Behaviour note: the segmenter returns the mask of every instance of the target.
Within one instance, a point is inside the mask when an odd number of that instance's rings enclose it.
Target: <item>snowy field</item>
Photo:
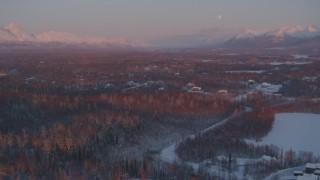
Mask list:
[[[280,113],[276,115],[275,120],[273,126],[273,128],[267,136],[263,138],[261,142],[258,142],[258,144],[273,144],[283,148],[285,150],[289,150],[291,147],[295,152],[304,151],[312,152],[316,155],[320,155],[320,145],[319,141],[320,133],[320,114],[302,113]]]
[[[266,83],[261,83],[263,84],[259,84],[254,88],[257,90],[261,91],[265,94],[271,94],[276,93],[281,89],[282,85],[278,85]]]
[[[227,73],[255,73],[260,74],[266,72],[265,70],[255,70],[257,71],[251,70],[239,70],[235,71],[224,71]]]
[[[292,62],[288,61],[284,62],[280,61],[273,61],[275,62],[271,62],[270,65],[276,66],[283,65],[302,65],[311,64],[314,62],[310,61],[294,61]]]
[[[160,154],[160,158],[165,162],[172,163],[176,162],[177,163],[181,163],[181,161],[179,157],[178,156],[175,151],[179,144],[183,139],[180,140],[163,149]],[[231,116],[209,127],[203,130],[199,133],[196,134],[205,133],[218,127],[226,123],[233,117],[238,114],[235,111]],[[186,138],[194,139],[197,136],[194,134],[187,136]],[[198,166],[197,164],[196,166]]]
[[[296,59],[305,59],[309,57],[308,55],[304,55],[296,54],[292,56]]]

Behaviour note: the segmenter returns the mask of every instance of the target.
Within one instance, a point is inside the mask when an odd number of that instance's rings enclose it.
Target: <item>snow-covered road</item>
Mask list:
[[[160,155],[160,159],[165,162],[172,164],[173,163],[178,163],[178,164],[182,163],[182,161],[175,152],[180,142],[181,142],[185,139],[182,139],[161,150]],[[211,126],[199,132],[198,134],[202,134],[214,129],[226,123],[232,118],[239,115],[240,113],[242,113],[237,110],[235,110],[230,116]],[[199,167],[199,164],[191,162],[184,162],[184,163],[192,165],[193,168],[196,169]],[[196,136],[196,134],[193,134],[188,136],[185,138],[189,138],[194,139]]]

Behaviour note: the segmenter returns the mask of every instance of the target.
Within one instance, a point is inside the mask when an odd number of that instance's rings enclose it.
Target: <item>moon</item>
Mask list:
[[[218,20],[222,20],[222,15],[218,15]]]

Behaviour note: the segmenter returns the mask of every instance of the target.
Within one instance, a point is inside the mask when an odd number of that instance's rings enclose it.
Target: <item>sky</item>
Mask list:
[[[37,33],[52,30],[75,33],[81,36],[94,36],[106,38],[124,38],[130,40],[139,40],[146,41],[183,34],[191,34],[206,29],[215,28],[236,29],[248,27],[255,29],[264,28],[275,28],[283,26],[306,25],[320,25],[320,0],[209,0],[101,0],[0,0],[0,26],[5,26],[12,22],[17,24],[30,33]]]

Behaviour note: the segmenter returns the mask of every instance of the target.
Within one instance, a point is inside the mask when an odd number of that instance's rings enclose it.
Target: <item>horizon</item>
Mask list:
[[[70,43],[72,44],[81,42],[85,42],[90,44],[94,44],[107,43],[128,45],[134,47],[139,47],[144,48],[148,47],[159,48],[187,48],[210,46],[219,46],[226,43],[234,38],[241,37],[245,37],[250,34],[261,35],[267,33],[281,32],[285,29],[286,33],[292,34],[290,33],[297,31],[305,30],[309,31],[306,33],[316,33],[317,36],[320,30],[320,26],[316,25],[305,25],[307,26],[297,25],[289,27],[282,26],[275,29],[268,28],[260,29],[255,29],[248,27],[241,29],[233,29],[211,28],[204,29],[196,33],[192,34],[183,34],[170,36],[159,39],[149,42],[138,40],[129,40],[122,37],[109,39],[90,35],[82,36],[73,32],[59,31],[55,29],[50,30],[37,33],[31,32],[26,31],[25,28],[14,22],[12,22],[4,26],[0,25],[0,29],[9,29],[9,31],[22,31],[20,33],[24,34],[25,33],[32,38],[35,38],[32,40],[28,40],[26,41],[47,42],[51,42],[47,38],[51,36],[52,41],[63,42],[68,44]],[[312,32],[315,27],[316,32]],[[46,39],[41,39],[44,37]],[[311,27],[311,31],[309,30]],[[305,35],[309,36],[308,34]]]
[[[67,2],[61,1],[53,1],[55,2],[32,0],[24,3],[14,0],[15,1],[2,2],[0,9],[0,22],[1,26],[5,26],[13,22],[17,24],[29,33],[34,34],[51,30],[74,33],[80,36],[94,36],[108,39],[123,38],[129,40],[135,40],[147,42],[151,42],[157,40],[176,36],[198,34],[206,30],[215,29],[224,29],[231,30],[248,28],[255,29],[275,29],[281,27],[289,27],[299,25],[320,25],[318,6],[320,6],[320,2],[316,0],[305,2],[294,0],[270,1],[266,2],[247,0],[239,2],[221,1],[204,1],[200,3],[189,1],[182,2],[178,0],[167,2],[161,2],[146,0],[141,0],[133,2],[115,1],[102,2],[97,0],[93,2],[87,2],[83,0],[72,0]]]

